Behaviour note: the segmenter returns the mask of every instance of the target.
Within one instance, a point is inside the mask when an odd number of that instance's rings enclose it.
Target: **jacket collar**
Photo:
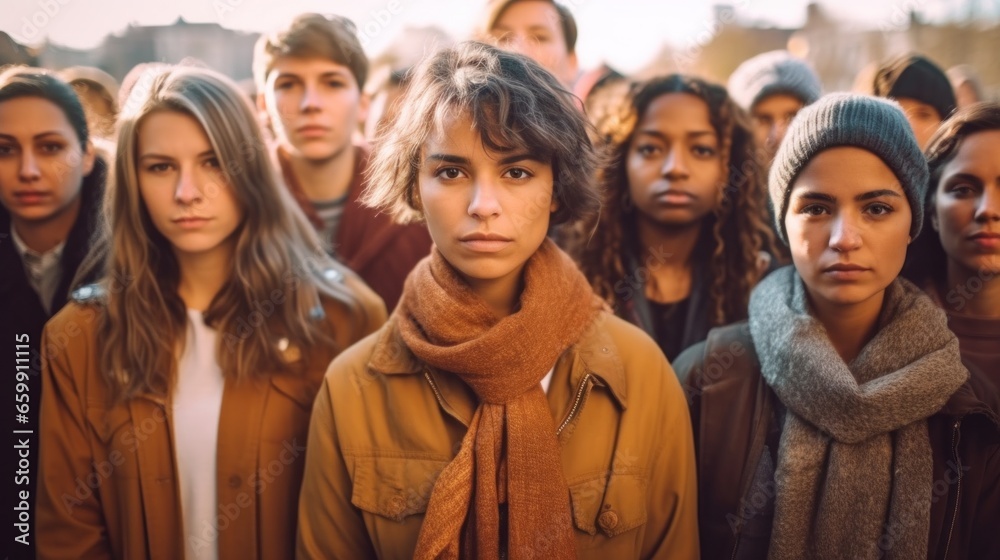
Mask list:
[[[959,418],[971,415],[978,415],[989,421],[996,431],[1000,438],[1000,406],[995,402],[999,401],[986,381],[979,378],[973,374],[968,381],[964,384],[952,395],[938,414]],[[991,407],[990,403],[994,403]]]
[[[570,379],[573,386],[577,386],[587,374],[591,374],[607,387],[623,410],[626,406],[627,391],[624,368],[621,356],[608,331],[604,326],[610,315],[605,311],[601,311],[597,318],[576,343],[569,348],[557,361],[556,367],[570,367]],[[396,375],[418,374],[431,369],[417,358],[403,341],[397,325],[398,315],[394,313],[382,330],[367,366],[371,373],[391,376]]]

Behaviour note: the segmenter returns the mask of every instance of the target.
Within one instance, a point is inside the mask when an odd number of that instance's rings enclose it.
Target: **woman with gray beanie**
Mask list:
[[[712,330],[705,342],[686,351],[673,363],[688,389],[698,456],[700,536],[704,558],[842,559],[1000,558],[1000,469],[997,431],[982,429],[996,420],[974,406],[975,394],[944,314],[921,290],[899,276],[909,243],[920,231],[929,170],[900,107],[891,101],[850,94],[832,94],[800,112],[778,152],[768,183],[779,235],[789,245],[794,265],[775,271],[759,284],[751,296],[748,322]]]

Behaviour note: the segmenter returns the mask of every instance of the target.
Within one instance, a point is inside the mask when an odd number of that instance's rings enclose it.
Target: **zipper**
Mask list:
[[[961,460],[958,451],[958,446],[960,439],[960,426],[963,418],[959,418],[955,423],[953,427],[953,437],[952,444],[954,458],[957,469],[958,478],[955,505],[951,521],[945,552],[943,558],[947,559],[957,517],[961,494],[962,469]]]
[[[424,375],[425,378],[429,383],[435,396],[438,401],[440,406],[445,407],[444,401],[435,382],[429,372],[425,370]]]
[[[587,373],[584,377],[578,390],[576,396],[574,403],[567,416],[556,431],[557,438],[560,435],[577,413],[582,403],[585,399],[589,386],[591,374]]]

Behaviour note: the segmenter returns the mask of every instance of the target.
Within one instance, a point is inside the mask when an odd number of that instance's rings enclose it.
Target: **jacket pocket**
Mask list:
[[[570,491],[574,522],[578,529],[592,536],[596,536],[599,530],[606,537],[615,537],[645,524],[647,520],[647,511],[646,504],[648,483],[645,476],[637,474],[613,474],[609,476],[602,476],[570,485]]]
[[[403,522],[407,517],[425,512],[437,478],[443,468],[447,465],[449,461],[420,458],[370,456],[354,457],[354,468],[352,498],[352,504],[365,511],[396,522]]]

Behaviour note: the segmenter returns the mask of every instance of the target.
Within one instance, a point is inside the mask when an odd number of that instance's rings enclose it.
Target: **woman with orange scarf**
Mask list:
[[[552,76],[528,59],[475,42],[435,53],[418,68],[402,105],[408,108],[376,141],[366,202],[392,213],[399,221],[425,220],[436,248],[409,274],[400,303],[385,327],[340,355],[331,365],[314,407],[299,513],[298,558],[698,558],[692,434],[683,394],[663,353],[645,333],[608,312],[570,259],[545,236],[550,226],[579,220],[599,209],[599,196],[592,180],[597,158],[582,116]]]

